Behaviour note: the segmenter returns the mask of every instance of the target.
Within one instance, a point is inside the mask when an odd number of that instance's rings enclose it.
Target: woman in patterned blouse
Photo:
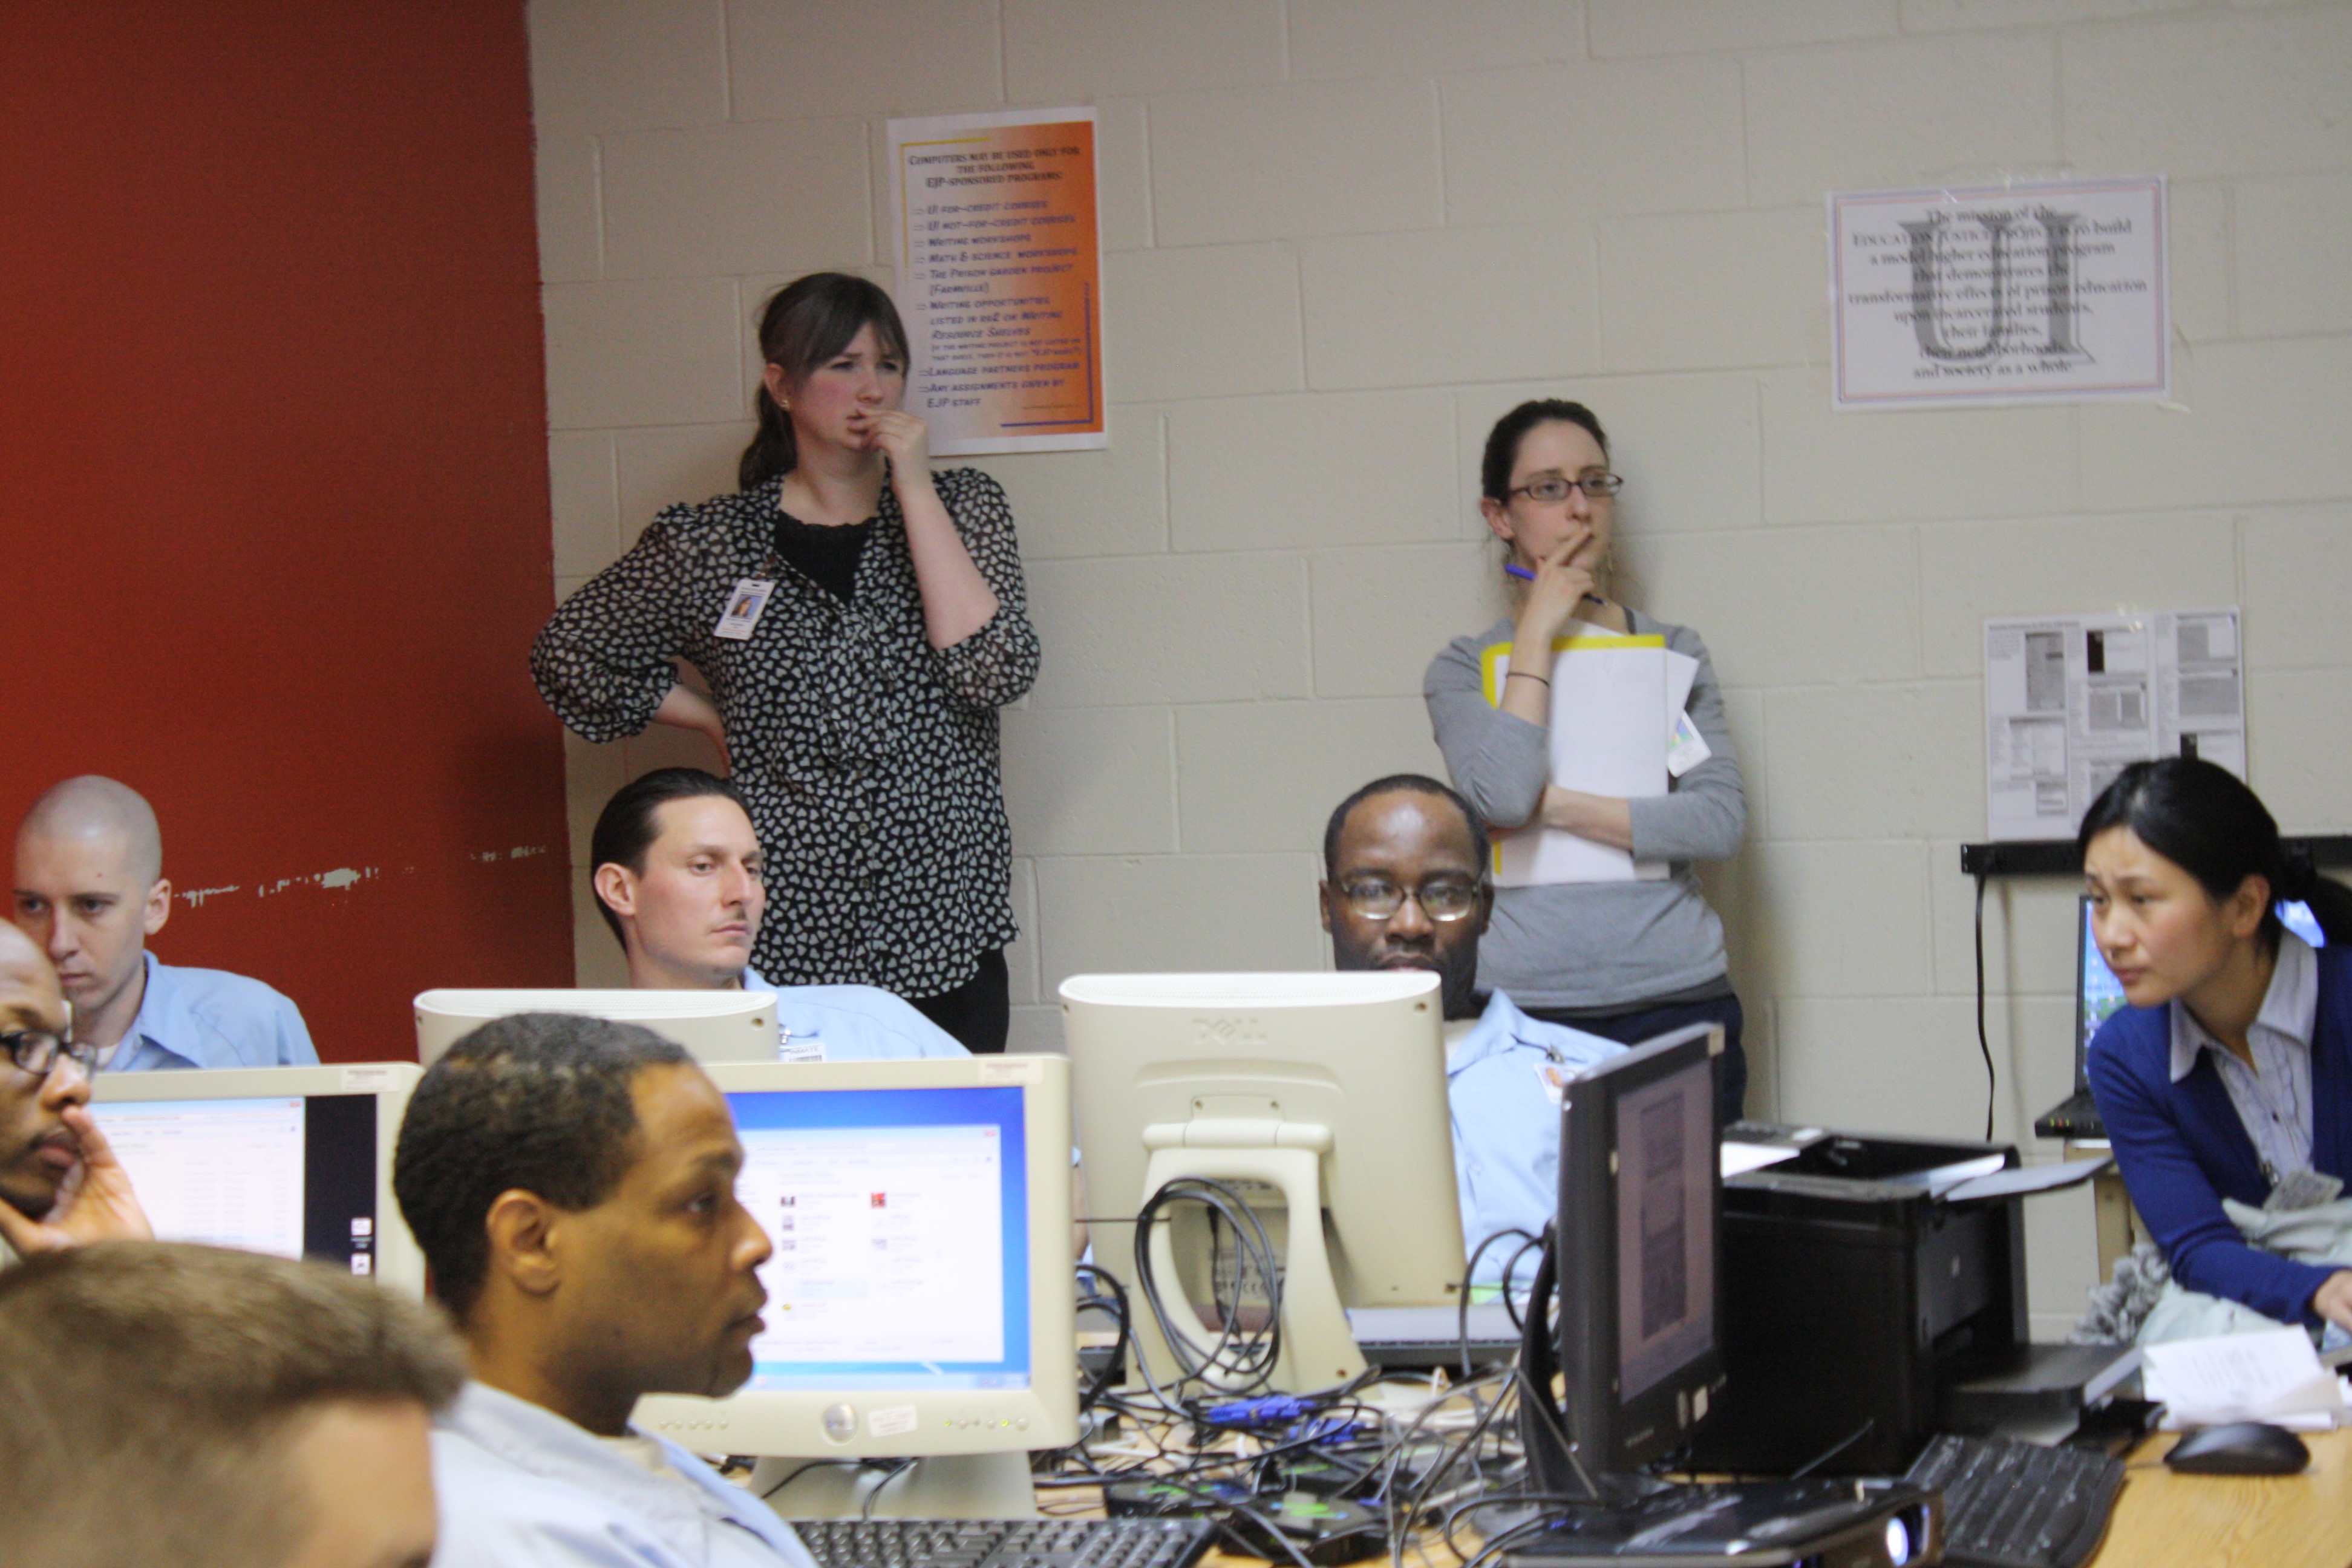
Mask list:
[[[998,484],[974,468],[930,472],[924,420],[901,409],[908,359],[904,330],[887,293],[860,278],[816,273],[782,289],[762,311],[759,432],[740,460],[739,493],[664,510],[628,552],[561,605],[533,648],[532,671],[541,692],[564,722],[591,742],[612,740],[661,721],[708,734],[750,804],[767,856],[768,911],[755,948],[755,968],[772,984],[872,984],[898,993],[976,1051],[1003,1050],[1010,1016],[1003,948],[1017,933],[1009,900],[1009,831],[1002,797],[997,709],[1026,692],[1039,667],[1010,511]],[[680,658],[707,678],[709,699],[677,679]]]

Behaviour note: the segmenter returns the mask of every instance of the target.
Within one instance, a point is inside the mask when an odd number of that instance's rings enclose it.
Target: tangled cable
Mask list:
[[[1175,1364],[1174,1386],[1199,1381],[1223,1394],[1247,1394],[1268,1387],[1280,1352],[1281,1283],[1276,1254],[1254,1209],[1232,1186],[1212,1178],[1185,1177],[1168,1182],[1139,1208],[1134,1227],[1135,1279]],[[1229,1292],[1213,1267],[1210,1305],[1219,1337],[1205,1357],[1199,1352],[1192,1333],[1180,1331],[1150,1262],[1150,1239],[1164,1208],[1180,1202],[1197,1202],[1208,1210],[1213,1229],[1221,1222],[1233,1230],[1238,1253]],[[1242,1327],[1244,1304],[1255,1282],[1265,1302],[1265,1320],[1261,1327]],[[1163,1403],[1173,1408],[1136,1346],[1137,1367]],[[1177,1306],[1189,1316],[1192,1309],[1176,1286]]]

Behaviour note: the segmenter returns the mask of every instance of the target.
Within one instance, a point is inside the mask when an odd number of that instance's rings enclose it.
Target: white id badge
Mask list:
[[[1574,1075],[1570,1069],[1562,1064],[1548,1060],[1535,1064],[1534,1070],[1543,1092],[1553,1109],[1558,1111],[1562,1108],[1567,1083]]]
[[[750,638],[775,586],[774,580],[747,578],[738,580],[729,594],[721,616],[713,630],[714,637],[732,640],[745,640]]]
[[[783,1062],[820,1062],[825,1059],[825,1047],[822,1039],[814,1037],[796,1038],[787,1030],[781,1033],[777,1060]]]

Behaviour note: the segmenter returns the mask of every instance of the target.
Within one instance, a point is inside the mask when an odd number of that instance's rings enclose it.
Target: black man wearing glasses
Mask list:
[[[1448,1090],[1465,1240],[1471,1250],[1513,1229],[1536,1237],[1557,1211],[1561,1088],[1576,1073],[1626,1048],[1616,1041],[1526,1016],[1500,990],[1481,1000],[1475,991],[1478,944],[1493,909],[1486,830],[1467,803],[1447,785],[1421,775],[1399,774],[1368,784],[1335,809],[1327,829],[1320,911],[1340,971],[1424,969],[1438,974],[1446,1024]],[[1517,1247],[1506,1237],[1479,1254],[1474,1286],[1497,1286]],[[1529,1262],[1512,1277],[1520,1285],[1532,1276]]]
[[[71,1018],[53,966],[31,941],[12,925],[0,924],[0,1268],[11,1267],[20,1255],[96,1240],[148,1238],[152,1233],[123,1170],[88,1111],[92,1049],[67,1042]]]

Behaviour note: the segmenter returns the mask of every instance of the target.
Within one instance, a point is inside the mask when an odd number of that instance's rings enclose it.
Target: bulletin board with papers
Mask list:
[[[2245,776],[2246,752],[2240,611],[2233,608],[1999,618],[1985,623],[1985,697],[1988,832],[1993,841],[2071,839],[2090,805],[2124,767],[2136,761],[2189,752]]]

